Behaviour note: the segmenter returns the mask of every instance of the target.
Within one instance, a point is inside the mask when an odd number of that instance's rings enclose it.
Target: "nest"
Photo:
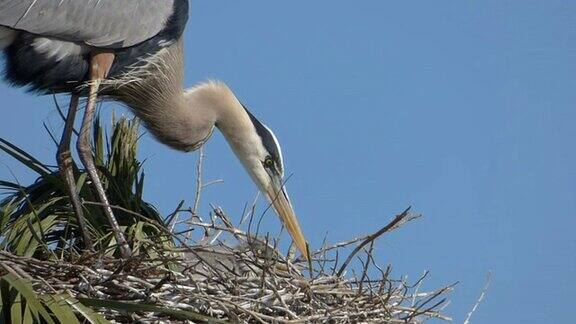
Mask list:
[[[391,279],[391,267],[381,268],[373,261],[372,250],[376,238],[415,218],[407,209],[387,225],[375,233],[331,246],[324,245],[321,249],[310,253],[310,261],[292,255],[284,256],[277,248],[277,242],[247,234],[226,222],[208,222],[196,221],[193,225],[204,230],[204,238],[191,247],[185,244],[173,251],[164,251],[152,257],[143,253],[128,260],[86,254],[72,262],[47,261],[0,252],[0,264],[4,273],[8,273],[32,283],[33,290],[40,294],[66,294],[83,304],[95,309],[108,320],[122,322],[156,323],[160,322],[191,323],[217,322],[264,323],[304,323],[317,322],[340,323],[420,323],[431,318],[451,320],[440,313],[447,303],[446,294],[452,290],[453,284],[431,292],[419,291],[426,274],[410,285],[403,279]],[[224,244],[222,239],[215,239],[224,232],[236,240],[235,244]],[[348,251],[355,246],[345,259],[339,257],[344,250]],[[220,210],[220,219],[226,219]]]

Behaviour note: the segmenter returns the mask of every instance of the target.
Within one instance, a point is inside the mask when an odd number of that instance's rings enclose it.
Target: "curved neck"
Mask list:
[[[187,137],[191,142],[195,142],[195,148],[199,147],[210,135],[214,127],[218,128],[233,148],[248,142],[255,134],[255,130],[248,114],[242,105],[231,90],[223,83],[215,81],[211,81],[196,86],[185,91],[183,95],[183,103],[179,109],[181,115],[187,117],[181,120],[186,123]]]
[[[200,147],[211,136],[214,126],[218,128],[233,148],[243,143],[255,133],[253,125],[248,114],[229,88],[221,82],[208,82],[170,96],[143,101],[137,106],[131,106],[136,115],[142,120],[153,135],[161,142],[175,149],[182,151],[191,151]]]
[[[177,150],[188,151],[195,150],[209,138],[215,126],[219,128],[230,144],[234,148],[253,136],[255,132],[250,118],[241,104],[231,90],[223,83],[213,81],[201,84],[185,91],[182,90],[183,76],[183,47],[180,41],[161,51],[149,60],[147,64],[124,77],[124,80],[116,80],[117,87],[114,96],[126,103],[145,124],[152,134],[161,142]]]

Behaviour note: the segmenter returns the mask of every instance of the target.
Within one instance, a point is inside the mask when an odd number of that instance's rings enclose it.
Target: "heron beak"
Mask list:
[[[297,218],[290,202],[290,200],[282,181],[281,177],[272,174],[272,179],[271,184],[266,191],[269,199],[284,225],[287,229],[293,240],[305,259],[307,259],[308,254],[306,241],[302,232]]]

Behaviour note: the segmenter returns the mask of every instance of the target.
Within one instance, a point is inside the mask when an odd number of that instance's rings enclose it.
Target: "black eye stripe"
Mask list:
[[[282,167],[281,160],[280,151],[274,138],[270,130],[265,127],[245,106],[243,106],[250,118],[256,130],[262,141],[263,145],[269,154],[275,164],[277,169],[281,172]]]

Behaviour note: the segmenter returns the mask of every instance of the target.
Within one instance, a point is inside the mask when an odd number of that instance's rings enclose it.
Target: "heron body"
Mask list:
[[[44,30],[48,28],[33,28],[26,24],[14,22],[13,26],[4,25],[5,17],[16,18],[25,6],[9,7],[11,3],[17,2],[21,4],[30,3],[31,6],[34,1],[0,1],[0,24],[5,26],[0,32],[0,39],[12,39],[10,43],[4,41],[6,62],[6,80],[18,86],[28,86],[30,90],[42,93],[73,92],[87,80],[90,62],[90,52],[94,49],[108,49],[114,53],[115,59],[108,74],[108,79],[122,77],[164,48],[171,46],[180,39],[188,19],[188,0],[101,1],[98,5],[95,1],[66,0],[60,7],[53,8],[52,12],[60,12],[67,9],[66,4],[82,5],[84,9],[71,19],[81,19],[89,15],[92,5],[100,9],[98,13],[101,25],[118,24],[106,17],[117,10],[126,11],[134,8],[114,8],[109,5],[122,5],[139,2],[146,4],[153,2],[164,3],[166,20],[157,27],[158,33],[142,40],[137,37],[140,33],[136,26],[146,26],[146,17],[124,17],[118,17],[133,22],[135,27],[125,31],[117,36],[103,39],[97,42],[76,37],[72,40],[66,37],[72,32],[61,31],[58,27],[53,27],[51,32],[43,33],[28,32],[25,28]],[[38,0],[30,9],[38,8],[40,13],[43,2],[48,5],[60,2],[59,0]],[[45,24],[53,24],[57,26],[64,20],[46,19]],[[72,24],[69,28],[78,28],[83,25]],[[86,39],[91,34],[86,25]],[[33,13],[28,12],[27,16],[31,17]],[[121,44],[127,44],[132,46],[125,46]],[[15,14],[16,9],[21,9]]]
[[[77,145],[79,155],[91,178],[120,246],[125,246],[121,254],[128,256],[130,252],[109,205],[96,171],[90,149],[90,130],[96,100],[103,97],[123,102],[142,120],[153,135],[161,142],[179,151],[191,151],[202,145],[210,136],[215,127],[220,130],[251,177],[272,203],[301,251],[306,255],[306,244],[282,181],[284,170],[280,146],[273,132],[250,113],[224,83],[215,81],[201,84],[189,89],[183,89],[184,54],[181,37],[188,18],[188,0],[0,0],[0,49],[4,50],[6,60],[5,77],[11,85],[28,87],[30,91],[43,94],[65,92],[73,94],[57,157],[60,168],[69,188],[69,193],[81,230],[83,226],[82,209],[75,190],[69,150],[78,97],[85,95],[88,99]],[[85,234],[83,239],[89,243],[90,238]]]

